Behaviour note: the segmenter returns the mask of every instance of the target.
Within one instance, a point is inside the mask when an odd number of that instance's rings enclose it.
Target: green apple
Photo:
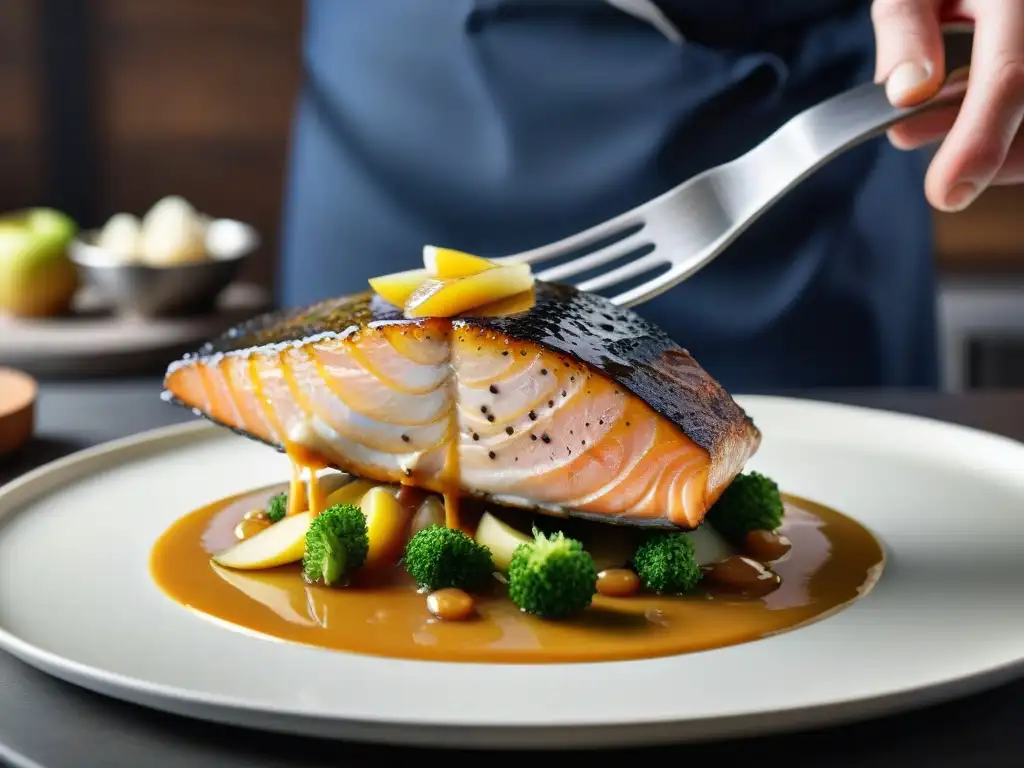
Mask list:
[[[77,232],[77,224],[66,215],[53,209],[37,208],[13,212],[0,217],[0,312],[25,317],[47,317],[67,313],[79,284],[77,269],[67,256],[67,246]]]

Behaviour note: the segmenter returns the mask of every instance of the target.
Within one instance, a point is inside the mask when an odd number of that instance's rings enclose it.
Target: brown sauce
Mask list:
[[[792,547],[768,570],[746,562],[708,572],[698,593],[684,597],[658,596],[642,590],[627,598],[596,594],[591,607],[571,620],[546,621],[525,614],[503,595],[504,587],[496,581],[492,591],[471,597],[471,620],[441,620],[431,612],[427,599],[398,566],[357,574],[350,587],[336,588],[308,585],[301,577],[298,563],[265,571],[235,571],[212,564],[209,555],[238,541],[233,530],[248,510],[260,506],[281,489],[276,487],[219,501],[185,516],[166,531],[154,548],[150,565],[157,584],[171,598],[192,610],[275,638],[351,652],[396,658],[493,663],[544,663],[589,662],[657,657],[700,651],[752,641],[792,629],[830,615],[869,591],[880,575],[885,557],[881,546],[865,528],[840,513],[801,499],[786,497],[786,520],[780,531]],[[721,582],[722,576],[735,580],[761,572],[779,577],[757,577],[743,589]],[[775,581],[770,590],[760,592],[767,581]]]

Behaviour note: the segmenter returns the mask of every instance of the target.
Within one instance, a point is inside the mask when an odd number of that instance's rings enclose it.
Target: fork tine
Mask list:
[[[621,266],[582,282],[576,287],[582,291],[593,291],[600,290],[620,282],[643,274],[660,265],[670,263],[664,256],[655,251]]]
[[[643,229],[636,233],[587,255],[547,269],[541,272],[536,276],[541,280],[551,282],[559,281],[601,265],[607,263],[649,244],[649,239],[643,236]]]
[[[535,263],[548,260],[623,232],[634,225],[643,225],[644,221],[635,208],[581,232],[580,232],[544,246],[499,258],[494,260],[500,262]]]
[[[673,264],[672,268],[664,273],[633,288],[609,299],[613,304],[623,307],[630,307],[650,299],[672,288],[684,280],[701,266],[700,259],[693,259],[681,264]],[[583,289],[582,285],[578,288]]]

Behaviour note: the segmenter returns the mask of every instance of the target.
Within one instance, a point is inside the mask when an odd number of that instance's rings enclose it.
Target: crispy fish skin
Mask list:
[[[299,439],[330,464],[377,480],[405,482],[445,493],[455,483],[462,492],[541,511],[636,525],[692,528],[760,445],[760,431],[723,388],[666,334],[631,311],[568,287],[537,283],[533,308],[508,316],[413,320],[371,293],[326,301],[303,309],[265,314],[236,327],[169,367],[164,397],[282,451]]]

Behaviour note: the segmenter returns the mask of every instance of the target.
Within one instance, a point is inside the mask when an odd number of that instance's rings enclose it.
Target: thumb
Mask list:
[[[906,107],[927,99],[935,93],[945,78],[944,50],[939,16],[941,0],[874,0],[871,11],[877,47],[875,80],[886,84],[886,92],[890,102],[896,107]]]

